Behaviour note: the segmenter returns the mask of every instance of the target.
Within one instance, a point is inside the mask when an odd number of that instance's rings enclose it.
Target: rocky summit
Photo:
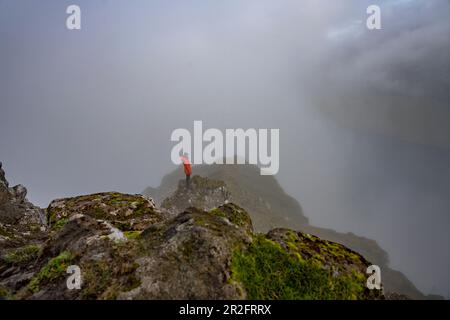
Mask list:
[[[32,206],[21,193],[17,195],[14,188],[10,189],[1,170],[0,297],[4,299],[383,299],[382,290],[370,290],[366,288],[366,270],[371,263],[358,253],[340,244],[322,239],[310,234],[278,227],[266,233],[255,233],[250,213],[233,203],[225,184],[218,180],[194,177],[189,188],[183,183],[158,207],[149,196],[109,192],[55,200],[44,210]],[[81,289],[68,289],[68,266],[78,266],[81,273]]]

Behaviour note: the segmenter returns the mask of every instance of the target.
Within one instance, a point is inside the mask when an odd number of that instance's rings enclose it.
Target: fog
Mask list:
[[[193,120],[202,120],[205,128],[280,128],[280,169],[277,178],[286,191],[299,200],[312,224],[358,234],[374,239],[389,252],[392,267],[402,270],[423,292],[450,296],[450,196],[450,37],[450,3],[446,0],[412,0],[376,1],[382,9],[382,30],[369,31],[366,27],[366,9],[372,0],[328,0],[132,1],[62,1],[0,0],[0,158],[11,184],[21,183],[29,189],[28,199],[44,207],[54,198],[110,190],[140,193],[147,185],[157,186],[163,176],[174,168],[170,161],[171,133],[176,128],[193,129]],[[76,2],[82,9],[82,30],[70,31],[65,28],[66,7]]]

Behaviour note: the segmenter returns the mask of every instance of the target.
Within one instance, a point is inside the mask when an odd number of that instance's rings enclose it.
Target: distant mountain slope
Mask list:
[[[258,167],[250,165],[242,165],[238,166],[232,165],[202,165],[194,167],[195,174],[212,179],[224,181],[231,194],[232,201],[244,207],[251,208],[253,212],[252,220],[256,230],[266,232],[274,227],[302,227],[308,224],[308,219],[303,215],[303,211],[299,203],[293,198],[285,193],[274,177],[270,176],[261,176]],[[161,185],[157,188],[147,187],[143,192],[144,195],[151,195],[154,200],[159,204],[176,190],[179,181],[184,175],[183,170],[180,168],[165,176],[162,180]]]
[[[193,168],[195,174],[212,179],[224,181],[230,194],[230,200],[248,211],[251,215],[255,231],[266,232],[274,228],[289,228],[312,234],[328,240],[340,243],[364,255],[365,258],[380,266],[382,270],[382,278],[386,291],[399,293],[415,299],[422,299],[426,298],[403,274],[388,267],[389,262],[388,255],[375,241],[350,233],[340,233],[333,230],[311,226],[304,214],[300,204],[292,197],[285,193],[277,181],[273,176],[261,176],[258,166],[248,165],[200,165]],[[163,178],[160,186],[156,188],[151,187],[144,189],[143,194],[152,197],[159,204],[174,193],[179,185],[179,181],[184,175],[182,168],[178,168]]]

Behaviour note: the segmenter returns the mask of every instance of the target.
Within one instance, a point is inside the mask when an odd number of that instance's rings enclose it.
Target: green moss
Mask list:
[[[118,193],[111,193],[113,194],[109,194],[107,199],[104,200],[104,203],[110,206],[119,206],[123,204],[128,202],[128,200],[125,195]]]
[[[194,223],[199,226],[206,227],[210,226],[211,224],[211,220],[208,216],[204,215],[196,215],[198,216],[194,216]]]
[[[50,209],[51,208],[47,208],[47,216],[49,225],[53,225],[58,219],[60,216],[62,212],[62,208],[58,207],[57,207]]]
[[[134,214],[140,216],[150,213],[152,213],[151,212],[150,208],[148,208],[145,202],[139,202],[136,209],[134,210]]]
[[[321,264],[327,260],[328,261],[341,262],[345,264],[349,263],[356,264],[361,264],[363,261],[361,256],[340,244],[321,239],[312,235],[304,233],[297,233],[290,231],[286,231],[282,239],[288,248],[293,252],[299,251]]]
[[[215,208],[211,210],[210,213],[218,216],[223,217],[224,217],[225,219],[226,215],[223,211],[218,208]]]
[[[141,231],[126,231],[122,233],[125,235],[124,236],[129,239],[135,239],[139,237],[141,233]]]
[[[70,220],[67,218],[61,218],[63,219],[59,219],[52,227],[52,230],[57,231],[61,230],[68,222]]]
[[[364,298],[364,280],[357,272],[350,275],[342,275],[335,277],[327,270],[321,267],[316,261],[304,260],[297,254],[289,253],[277,243],[258,235],[248,249],[244,251],[235,251],[232,258],[232,281],[240,282],[246,290],[248,299],[272,299],[276,300],[281,299],[360,299]]]
[[[27,245],[23,247],[10,251],[3,256],[1,259],[7,263],[14,264],[19,264],[28,262],[37,257],[40,251],[41,247],[37,245],[31,244],[33,245]]]
[[[214,215],[226,218],[232,223],[239,227],[246,226],[251,226],[252,224],[250,217],[245,210],[242,209],[231,203],[211,210],[210,213]]]
[[[222,235],[224,230],[223,228],[224,226],[224,222],[223,221],[208,213],[203,213],[201,214],[197,214],[193,216],[194,220],[194,223],[199,226],[207,228],[210,232],[212,232],[216,235]]]
[[[294,243],[298,241],[299,239],[297,234],[293,231],[292,230],[288,230],[287,233],[287,240],[290,242]]]
[[[129,241],[125,243],[115,244],[112,253],[111,260],[107,259],[103,259],[98,261],[90,261],[82,265],[81,268],[83,271],[83,282],[81,294],[81,299],[88,299],[107,300],[116,299],[119,293],[131,290],[139,286],[140,282],[135,275],[135,271],[140,265],[132,260],[136,249]]]
[[[28,288],[33,292],[38,292],[40,287],[42,283],[47,283],[55,280],[65,274],[67,268],[74,259],[74,257],[72,253],[68,251],[63,251],[65,252],[60,253],[57,257],[53,258],[40,270],[38,274],[34,276],[28,285]]]
[[[9,300],[13,299],[13,297],[9,290],[1,286],[0,287],[0,300],[2,299]]]

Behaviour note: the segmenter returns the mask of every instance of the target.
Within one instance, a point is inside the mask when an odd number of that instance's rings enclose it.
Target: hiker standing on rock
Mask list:
[[[192,171],[191,165],[189,161],[189,154],[186,153],[185,152],[181,158],[184,168],[184,172],[186,176],[186,185],[188,189],[190,185],[190,178]]]

